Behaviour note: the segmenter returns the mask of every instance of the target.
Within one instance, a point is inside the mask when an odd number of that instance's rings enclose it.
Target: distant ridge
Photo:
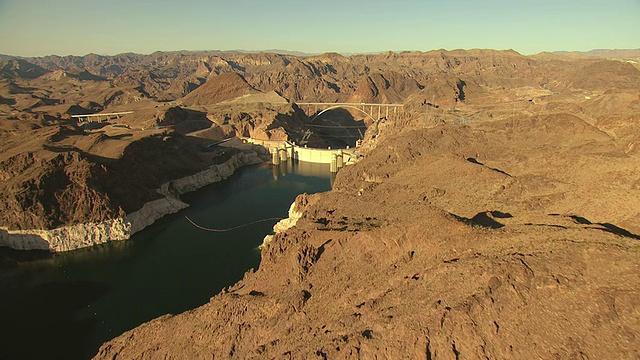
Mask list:
[[[556,51],[552,54],[563,55],[578,55],[598,57],[606,58],[611,59],[636,58],[640,58],[640,49],[595,49],[588,51],[584,52],[576,51],[568,52],[570,51]]]
[[[312,56],[319,55],[319,53],[309,53],[297,51],[293,51],[278,49],[270,49],[266,50],[262,50],[258,52],[268,53],[272,53],[284,55],[289,55],[301,57],[307,57]]]
[[[157,54],[186,54],[184,55],[203,54],[223,55],[232,54],[249,54],[266,53],[302,57],[308,57],[321,55],[332,51],[310,53],[300,51],[280,49],[249,50],[243,49],[224,50],[216,49],[211,49],[209,50],[158,50],[151,53],[146,53],[126,52],[114,54],[98,54],[92,53],[81,55],[63,55],[53,54],[41,56],[22,56],[16,55],[0,54],[0,59],[31,59],[57,57],[64,58],[83,58],[89,56],[107,57],[126,56],[143,56]],[[595,49],[587,51],[544,51],[537,54],[543,54],[585,56],[601,57],[611,59],[636,58],[640,58],[640,48],[638,49]],[[470,48],[468,49],[454,49],[448,50],[444,49],[400,50],[393,50],[358,52],[336,52],[346,57],[357,55],[374,55],[392,52],[398,54],[415,52],[420,53],[435,51],[466,51],[479,50]]]

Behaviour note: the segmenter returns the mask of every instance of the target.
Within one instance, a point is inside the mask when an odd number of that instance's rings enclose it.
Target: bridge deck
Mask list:
[[[73,115],[70,117],[75,118],[86,118],[93,117],[112,116],[116,116],[130,114],[134,112],[132,111],[128,111],[124,112],[104,113],[89,114],[81,115]]]
[[[389,104],[367,103],[324,103],[304,102],[296,102],[297,105],[301,105],[324,106],[370,106],[393,107],[402,107],[405,105],[401,104]]]
[[[84,121],[94,123],[98,123],[110,120],[114,117],[119,118],[124,115],[133,113],[133,111],[126,111],[124,112],[102,113],[91,114],[77,115],[72,115],[71,117],[76,119],[80,122]]]

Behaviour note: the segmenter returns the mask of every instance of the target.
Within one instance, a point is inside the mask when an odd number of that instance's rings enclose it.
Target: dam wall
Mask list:
[[[243,138],[243,141],[267,148],[272,155],[272,164],[277,165],[284,161],[291,160],[305,162],[327,164],[331,164],[331,171],[335,172],[344,165],[348,165],[356,162],[359,157],[355,150],[350,148],[342,149],[333,149],[329,148],[325,149],[302,147],[286,141],[280,141],[260,140],[249,138]]]

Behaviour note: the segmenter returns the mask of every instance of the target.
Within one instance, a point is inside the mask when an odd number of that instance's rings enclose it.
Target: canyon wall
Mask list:
[[[165,197],[153,201],[147,202],[142,208],[123,217],[100,222],[85,223],[61,227],[49,230],[41,229],[17,230],[10,230],[6,228],[0,228],[0,245],[20,250],[48,250],[54,252],[67,251],[113,241],[129,239],[133,234],[152,224],[157,220],[168,214],[175,213],[189,206],[179,199],[179,195],[196,190],[207,185],[223,180],[233,174],[239,167],[260,163],[262,161],[255,152],[240,152],[221,164],[213,165],[207,169],[190,176],[185,177],[165,183],[157,191]]]

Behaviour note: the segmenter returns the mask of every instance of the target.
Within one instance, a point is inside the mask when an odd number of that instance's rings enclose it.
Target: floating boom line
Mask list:
[[[279,220],[283,220],[285,218],[272,217],[274,218],[267,218],[254,221],[244,224],[229,228],[225,229],[217,229],[209,228],[199,225],[192,220],[187,216],[185,215],[185,219],[189,222],[195,227],[202,230],[206,231],[215,232],[227,232],[252,225],[257,223],[271,221]]]

